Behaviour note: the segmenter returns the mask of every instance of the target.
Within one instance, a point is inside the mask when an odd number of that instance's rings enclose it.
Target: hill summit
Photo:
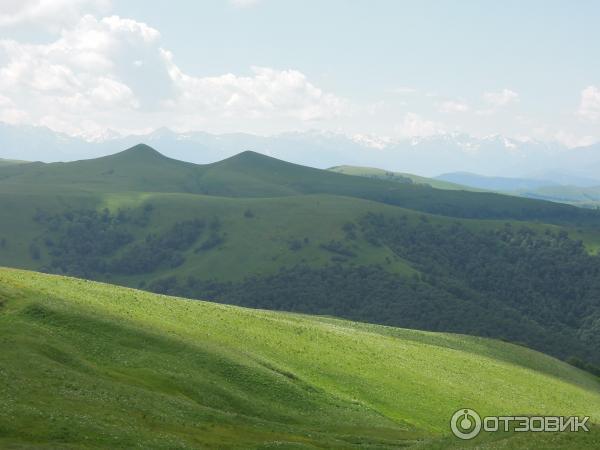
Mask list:
[[[116,154],[108,156],[108,158],[114,158],[143,161],[160,160],[170,159],[155,149],[146,144],[141,143],[134,146]]]
[[[246,151],[216,163],[200,165],[168,158],[148,145],[139,144],[122,152],[101,158],[63,163],[42,163],[0,167],[0,185],[11,185],[11,189],[33,189],[37,186],[45,190],[56,188],[81,191],[111,192],[122,191],[175,193],[191,193],[234,198],[260,198],[323,194],[357,198],[444,216],[463,218],[538,220],[555,223],[570,220],[600,222],[600,215],[596,211],[586,210],[567,205],[483,192],[453,191],[433,188],[423,184],[404,184],[389,180],[347,175],[291,163],[252,151]]]

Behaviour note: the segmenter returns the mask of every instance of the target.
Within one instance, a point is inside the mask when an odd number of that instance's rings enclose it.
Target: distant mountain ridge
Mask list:
[[[454,190],[498,192],[527,198],[543,200],[590,208],[597,208],[600,204],[600,186],[591,182],[587,183],[582,179],[583,186],[576,186],[565,184],[560,184],[549,180],[503,177],[488,177],[472,173],[460,172],[445,174],[432,178],[422,177],[410,174],[394,172],[376,168],[352,166],[338,166],[327,169],[331,171],[344,174],[386,180],[406,184],[427,185],[437,189]]]
[[[434,189],[425,184],[408,183],[403,184],[385,179],[352,176],[295,164],[251,151],[246,151],[214,163],[200,165],[166,157],[148,145],[139,144],[116,154],[93,159],[61,163],[39,163],[12,165],[0,167],[0,186],[9,186],[13,189],[52,188],[60,186],[66,189],[82,189],[103,192],[125,191],[187,193],[232,197],[274,197],[319,194],[336,195],[364,199],[450,217],[535,219],[555,221],[576,217],[586,220],[600,219],[591,213],[568,206],[507,196],[488,192]]]
[[[475,174],[463,172],[456,172],[437,176],[434,180],[457,183],[473,188],[484,189],[489,191],[500,192],[528,198],[571,204],[579,206],[597,208],[600,204],[600,182],[582,178],[580,180],[581,186],[548,180],[520,178],[498,177],[487,177]],[[565,181],[569,181],[569,177],[556,177]]]
[[[548,179],[559,183],[589,186],[600,177],[600,144],[570,150],[560,144],[512,139],[498,135],[479,138],[457,133],[442,134],[426,137],[399,139],[383,139],[361,135],[350,136],[338,133],[315,131],[283,133],[271,136],[260,136],[242,133],[216,134],[201,132],[180,133],[164,128],[144,135],[128,136],[117,136],[110,134],[105,139],[92,142],[58,133],[42,127],[14,126],[0,123],[0,158],[21,160],[68,161],[109,155],[144,141],[169,157],[204,164],[218,161],[246,150],[252,150],[291,162],[321,168],[345,165],[385,168],[390,171],[416,174],[429,177],[444,173],[464,171],[491,176]]]
[[[529,190],[549,186],[556,186],[560,184],[550,180],[521,178],[501,177],[489,177],[467,172],[455,172],[439,175],[434,179],[486,190],[509,192],[521,190]]]
[[[412,183],[426,185],[439,189],[454,190],[473,190],[472,187],[442,180],[438,177],[434,178],[429,178],[401,172],[394,172],[382,169],[368,167],[364,167],[343,165],[329,168],[329,171],[351,175],[394,181],[401,183]]]

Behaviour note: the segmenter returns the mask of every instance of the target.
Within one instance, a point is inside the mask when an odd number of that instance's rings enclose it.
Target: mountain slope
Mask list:
[[[483,192],[471,192],[434,189],[427,185],[401,184],[392,181],[351,176],[297,165],[248,151],[214,164],[202,166],[203,175],[201,183],[204,187],[203,192],[211,195],[246,196],[273,196],[286,195],[329,194],[360,198],[411,209],[454,217],[489,218],[536,219],[550,221],[560,221],[566,218],[597,221],[600,216],[589,211],[584,211],[565,205],[561,205]]]
[[[167,158],[148,146],[138,145],[122,152],[101,158],[63,163],[36,163],[0,168],[0,184],[17,189],[24,186],[31,190],[62,189],[75,189],[91,191],[109,191],[185,192],[190,189],[187,185],[193,181],[197,165]]]
[[[522,190],[518,192],[520,195],[532,198],[568,203],[585,207],[590,207],[597,208],[600,203],[600,186],[578,187],[580,186],[568,186],[547,186],[534,189]]]
[[[402,183],[411,183],[427,185],[437,189],[456,190],[478,190],[471,187],[441,180],[440,179],[423,177],[411,174],[400,172],[396,172],[375,168],[343,165],[329,168],[328,170],[339,173],[350,175],[366,177],[394,181]]]
[[[503,192],[512,192],[522,190],[531,190],[548,186],[556,186],[559,184],[550,180],[503,177],[496,177],[484,176],[472,173],[464,172],[454,172],[440,175],[434,178],[438,180],[453,183],[461,184],[472,188]]]
[[[3,166],[5,166],[17,164],[25,164],[26,162],[27,161],[14,160],[4,159],[0,159],[0,167]]]
[[[169,298],[92,282],[0,268],[0,380],[0,430],[0,445],[11,447],[43,446],[69,448],[123,447],[140,446],[158,448],[395,448],[423,441],[433,446],[441,436],[449,436],[448,419],[456,409],[469,406],[482,414],[588,414],[596,424],[600,419],[600,384],[592,376],[549,357],[518,346],[486,339],[397,329],[324,318],[261,311]],[[527,435],[529,445],[543,444],[548,437],[557,449],[578,442],[580,448],[594,448],[588,436],[540,436]],[[473,442],[483,448],[493,448],[495,436],[484,436]]]
[[[485,189],[535,199],[550,201],[595,208],[600,202],[600,187],[591,180],[578,180],[582,185],[587,181],[587,186],[564,184],[559,184],[550,180],[500,177],[488,177],[469,173],[457,172],[441,175],[435,178],[439,182],[446,182],[463,183],[473,189]]]
[[[584,360],[579,365],[593,371],[600,363],[599,257],[600,237],[595,222],[599,212],[494,194],[450,191],[333,173],[291,164],[250,152],[205,166],[171,160],[143,145],[115,155],[95,160],[46,165],[38,163],[0,170],[6,177],[0,180],[0,264],[105,281],[152,291],[254,307],[328,315],[410,328],[468,333],[519,342],[561,358]],[[456,218],[465,215],[484,216],[480,219]],[[509,219],[489,219],[500,212]],[[409,204],[413,209],[397,207],[396,203]],[[432,208],[438,215],[423,213]]]
[[[0,168],[0,192],[41,191],[72,189],[99,192],[116,192],[120,191],[192,193],[231,197],[270,197],[315,194],[328,194],[365,199],[430,213],[456,217],[557,221],[572,220],[600,222],[600,214],[566,205],[489,193],[441,190],[424,185],[402,184],[391,181],[350,176],[293,164],[248,151],[216,163],[204,165],[185,163],[167,158],[145,145],[138,145],[116,155],[90,160],[69,163],[31,164]]]

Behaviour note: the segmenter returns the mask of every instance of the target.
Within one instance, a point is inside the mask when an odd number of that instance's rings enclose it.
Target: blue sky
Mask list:
[[[525,139],[556,140],[572,146],[600,141],[600,1],[473,1],[243,0],[173,1],[112,0],[6,0],[0,8],[0,121],[44,125],[70,134],[97,135],[111,129],[122,133],[141,132],[160,127],[218,132],[240,131],[267,134],[291,130],[319,129],[396,138],[460,131],[477,136],[500,134]]]

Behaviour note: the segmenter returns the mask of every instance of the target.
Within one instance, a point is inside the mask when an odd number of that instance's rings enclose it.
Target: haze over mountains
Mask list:
[[[58,133],[46,128],[0,124],[0,158],[7,159],[51,161],[67,161],[109,155],[144,141],[169,157],[196,163],[211,163],[247,150],[252,150],[295,163],[321,168],[343,165],[365,166],[426,176],[433,176],[453,172],[469,172],[487,176],[528,178],[556,184],[586,187],[600,185],[600,144],[571,149],[557,143],[548,143],[530,140],[522,141],[497,135],[481,138],[460,134],[441,134],[427,137],[404,139],[388,139],[359,135],[350,136],[329,132],[291,132],[270,136],[262,136],[240,133],[218,135],[201,132],[180,133],[164,128],[145,135],[124,136],[111,132],[92,142]]]
[[[492,177],[490,176],[484,176],[467,172],[454,172],[440,175],[434,178],[440,180],[460,184],[481,189],[497,191],[504,191],[508,192],[523,189],[535,189],[547,186],[555,186],[559,184],[551,180],[547,180],[531,178]]]

